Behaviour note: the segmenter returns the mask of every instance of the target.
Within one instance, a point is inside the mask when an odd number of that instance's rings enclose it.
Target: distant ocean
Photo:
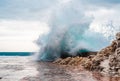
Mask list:
[[[33,54],[33,52],[0,52],[0,56],[29,56]]]

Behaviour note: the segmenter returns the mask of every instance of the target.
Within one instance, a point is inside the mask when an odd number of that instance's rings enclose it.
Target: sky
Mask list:
[[[33,52],[38,50],[39,48],[35,42],[39,37],[41,35],[45,34],[49,32],[49,25],[50,27],[51,23],[55,23],[58,25],[62,24],[61,23],[57,23],[56,19],[57,17],[59,21],[65,18],[69,17],[68,20],[64,21],[66,24],[69,20],[71,22],[69,23],[80,22],[84,22],[82,21],[86,19],[86,21],[90,19],[92,19],[91,23],[90,24],[90,29],[94,31],[99,32],[105,33],[107,31],[111,31],[107,33],[111,34],[111,32],[115,33],[114,32],[120,27],[119,23],[120,21],[120,0],[0,0],[0,52],[19,51]],[[111,30],[108,25],[110,24],[111,27],[111,22],[114,27],[113,31],[112,31]],[[80,16],[85,16],[85,18],[84,18]],[[107,36],[106,33],[105,36]],[[60,15],[63,14],[62,16]]]

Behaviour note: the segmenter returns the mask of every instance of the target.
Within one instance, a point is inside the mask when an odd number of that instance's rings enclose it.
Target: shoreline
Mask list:
[[[32,62],[31,61],[31,56],[0,56],[0,81],[21,81],[19,80],[27,76],[37,76],[35,75],[39,72],[36,70],[36,67],[34,63]]]
[[[120,79],[120,77],[111,77],[106,75],[102,75],[102,74],[96,71],[89,71],[84,69],[83,67],[79,66],[76,67],[72,66],[68,66],[55,64],[51,62],[39,62],[35,63],[37,64],[37,71],[39,72],[37,76],[31,77],[25,77],[20,81],[57,81],[55,80],[60,81],[119,81]]]
[[[84,69],[80,66],[67,66],[63,65],[55,64],[51,62],[36,62],[32,61],[30,56],[26,57],[16,56],[9,56],[11,57],[5,56],[6,57],[0,56],[0,81],[57,81],[55,80],[60,81],[81,81],[79,80],[84,81],[119,81],[120,79],[120,77],[108,77],[110,76],[103,75],[97,72],[88,71]]]

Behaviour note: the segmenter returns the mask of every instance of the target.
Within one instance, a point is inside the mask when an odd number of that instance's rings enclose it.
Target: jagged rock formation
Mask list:
[[[96,52],[88,52],[90,53],[86,52],[87,54],[87,56],[81,56],[71,57],[63,58],[65,59],[60,58],[53,62],[54,63],[60,64],[63,65],[74,65],[75,66],[84,64],[88,62],[90,62],[90,60],[98,53]]]
[[[116,40],[113,41],[111,45],[105,48],[100,51],[95,55],[95,54],[91,56],[91,55],[86,56],[88,57],[70,57],[63,59],[59,59],[54,62],[55,63],[63,65],[75,65],[73,66],[77,65],[81,65],[85,68],[89,70],[96,70],[101,72],[105,69],[107,69],[107,72],[105,73],[108,73],[113,76],[117,75],[120,76],[120,33],[119,31],[116,35]],[[105,67],[104,63],[102,66],[102,64],[105,60],[109,60],[106,62],[108,63],[108,67]]]
[[[116,36],[116,45],[117,43],[115,53],[112,55],[110,55],[109,60],[109,67],[110,65],[109,70],[109,74],[112,75],[116,75],[120,76],[120,33],[117,33]]]
[[[113,59],[117,59],[117,57],[120,57],[118,56],[116,57],[117,51],[115,50],[118,50],[120,46],[120,32],[116,34],[116,40],[113,41],[111,45],[105,48],[98,52],[96,56],[92,58],[93,59],[84,64],[84,66],[86,69],[93,70],[100,70],[100,71],[104,69],[105,68],[100,66],[102,61],[107,60],[105,59],[109,59],[112,60],[108,62],[111,62],[109,64],[114,66],[113,62],[112,64]],[[116,62],[115,60],[113,61]]]
[[[96,56],[94,57],[89,61],[84,64],[85,68],[91,70],[96,70],[94,69],[99,70],[101,68],[102,70],[102,67],[99,66],[102,61],[109,58],[110,55],[113,54],[116,48],[116,44],[117,45],[115,41],[113,41],[111,45],[105,48],[98,52]],[[87,65],[88,65],[88,66],[87,67]]]
[[[112,75],[119,75],[120,77],[120,48],[117,48],[113,56],[112,54],[109,58],[109,67],[110,65],[109,70],[109,74]]]
[[[64,65],[70,65],[74,66],[82,64],[87,60],[88,60],[88,58],[82,57],[76,56],[78,57],[69,57],[65,59],[61,59],[61,58],[56,60],[56,61],[53,62],[59,64]]]

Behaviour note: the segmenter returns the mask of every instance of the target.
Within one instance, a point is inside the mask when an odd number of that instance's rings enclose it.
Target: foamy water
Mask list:
[[[0,79],[1,77],[0,81],[21,81],[19,80],[25,77],[32,76],[36,76],[37,74],[38,73],[34,64],[31,60],[31,56],[25,56],[27,57],[19,56],[0,56]]]

